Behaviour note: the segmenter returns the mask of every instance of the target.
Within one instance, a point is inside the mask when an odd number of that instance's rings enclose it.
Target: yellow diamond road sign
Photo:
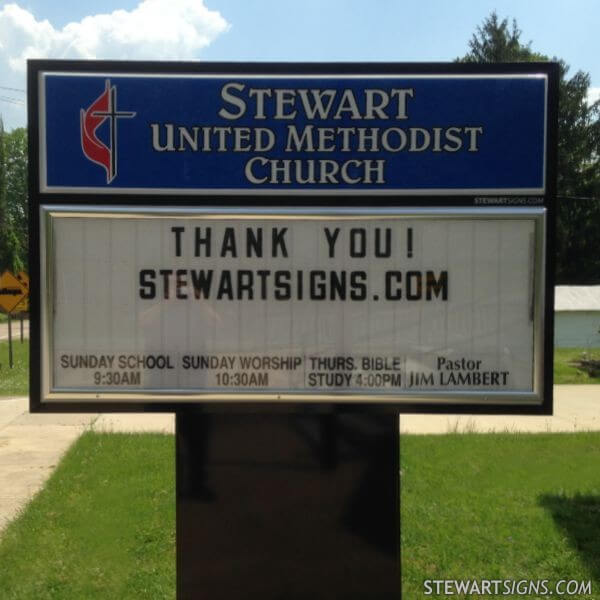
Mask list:
[[[0,308],[10,314],[22,300],[27,296],[28,292],[27,287],[22,284],[10,271],[5,271],[0,277]]]
[[[29,297],[25,296],[13,310],[13,312],[18,313],[28,313],[30,309],[29,308]]]
[[[29,288],[29,279],[28,275],[24,271],[20,271],[16,276],[16,277],[23,285],[28,291]]]
[[[29,313],[29,279],[28,275],[24,271],[20,271],[20,272],[16,274],[16,277],[26,289],[26,295],[13,310],[17,313]]]

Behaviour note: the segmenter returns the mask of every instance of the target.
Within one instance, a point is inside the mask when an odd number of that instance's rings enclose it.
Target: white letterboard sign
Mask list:
[[[29,112],[31,321],[31,411],[187,410],[191,404],[206,410],[273,409],[287,411],[372,410],[551,414],[552,403],[553,253],[554,249],[558,88],[557,63],[503,64],[284,64],[33,60],[28,63]]]
[[[176,394],[182,401],[199,399],[275,400],[291,397],[308,401],[364,401],[365,396],[395,403],[400,395],[423,401],[431,397],[483,396],[510,402],[536,396],[536,314],[539,310],[544,209],[530,209],[517,214],[491,209],[456,211],[391,209],[375,211],[307,209],[282,211],[146,210],[108,210],[80,207],[49,210],[44,216],[48,269],[44,277],[50,300],[46,318],[49,396],[117,400],[136,394],[158,402]]]

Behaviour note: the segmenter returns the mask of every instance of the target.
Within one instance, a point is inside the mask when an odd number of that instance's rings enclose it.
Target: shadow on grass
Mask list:
[[[578,553],[595,580],[600,582],[600,495],[575,495],[571,497],[563,495],[551,495],[547,494],[539,497],[539,504],[550,512],[555,522],[568,538],[571,545]]]

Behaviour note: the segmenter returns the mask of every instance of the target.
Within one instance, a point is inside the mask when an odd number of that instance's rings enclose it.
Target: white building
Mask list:
[[[555,346],[564,347],[600,348],[600,285],[594,286],[555,286]]]

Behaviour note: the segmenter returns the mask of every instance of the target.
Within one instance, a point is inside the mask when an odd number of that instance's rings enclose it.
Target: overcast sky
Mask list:
[[[0,111],[7,129],[26,125],[25,104],[25,62],[27,58],[164,59],[237,61],[450,61],[466,52],[468,41],[478,25],[496,8],[500,17],[517,18],[524,42],[531,41],[534,50],[566,60],[572,71],[583,70],[590,74],[596,95],[600,90],[600,0],[590,0],[401,0],[104,0],[0,0]]]

